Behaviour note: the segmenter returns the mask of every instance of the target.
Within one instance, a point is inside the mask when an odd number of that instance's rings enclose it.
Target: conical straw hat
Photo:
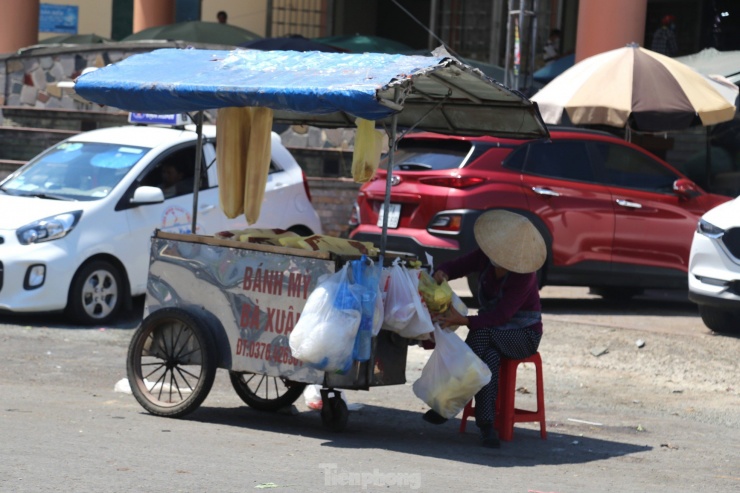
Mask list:
[[[474,226],[474,234],[478,245],[494,264],[516,273],[529,273],[534,272],[541,268],[546,259],[547,251],[543,237],[531,222],[525,217],[519,214],[504,210],[492,210],[481,215],[477,220]]]

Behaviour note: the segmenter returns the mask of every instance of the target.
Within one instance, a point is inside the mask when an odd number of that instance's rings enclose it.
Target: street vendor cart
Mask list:
[[[156,415],[179,417],[195,410],[208,395],[218,367],[229,371],[235,391],[250,407],[271,412],[295,402],[307,384],[322,384],[322,421],[329,429],[342,430],[347,422],[347,408],[335,389],[359,389],[404,383],[408,340],[383,329],[373,338],[371,358],[342,373],[323,371],[293,358],[287,341],[311,292],[324,274],[334,273],[350,259],[325,252],[315,252],[201,236],[155,232],[152,241],[144,320],[132,338],[127,361],[128,375],[134,395],[144,408]],[[355,117],[373,121],[389,135],[385,209],[389,206],[395,144],[403,134],[415,129],[465,135],[489,134],[514,138],[548,138],[548,132],[533,102],[444,53],[427,56],[240,50],[229,51],[164,49],[132,57],[77,78],[75,92],[90,101],[131,111],[164,114],[194,112],[200,136],[203,110],[244,106],[273,108],[275,122],[330,127],[353,127]],[[401,253],[385,251],[385,238],[389,218],[385,214],[379,255],[372,259],[382,265]],[[196,231],[199,183],[195,184],[192,231]]]

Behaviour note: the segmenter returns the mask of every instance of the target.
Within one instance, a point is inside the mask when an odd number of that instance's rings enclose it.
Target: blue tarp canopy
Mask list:
[[[130,111],[161,114],[188,112],[234,106],[266,106],[275,110],[274,121],[278,123],[305,124],[322,127],[350,127],[356,116],[388,124],[395,113],[398,127],[465,135],[494,135],[517,138],[535,138],[548,136],[547,130],[534,103],[485,75],[480,71],[449,56],[414,56],[368,53],[364,54],[250,50],[162,49],[146,53],[133,55],[122,61],[83,75],[76,80],[75,92],[89,101]]]

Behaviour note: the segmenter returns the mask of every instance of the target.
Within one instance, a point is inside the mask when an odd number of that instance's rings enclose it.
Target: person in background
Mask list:
[[[224,11],[220,11],[217,13],[217,17],[218,23],[225,24],[227,23],[228,18],[228,14]]]
[[[560,39],[561,41],[561,31],[558,29],[552,29],[549,35],[548,40],[544,46],[544,50],[543,59],[546,65],[560,58],[561,54]]]
[[[651,50],[664,55],[671,57],[675,56],[678,51],[677,41],[675,33],[675,26],[676,18],[672,15],[665,15],[661,21],[661,26],[657,29],[653,35],[651,46]]]
[[[463,316],[453,308],[435,318],[442,328],[464,325],[470,329],[465,343],[487,364],[492,374],[491,381],[475,395],[475,422],[480,431],[481,443],[486,448],[500,448],[498,433],[493,429],[501,358],[522,359],[537,353],[542,334],[541,307],[537,272],[546,261],[547,251],[544,239],[535,226],[525,216],[505,210],[492,210],[480,215],[474,226],[474,235],[479,248],[466,255],[440,265],[433,276],[438,283],[479,272],[478,296],[480,305],[477,316]],[[432,409],[423,416],[425,420],[434,424],[442,424],[447,420]]]

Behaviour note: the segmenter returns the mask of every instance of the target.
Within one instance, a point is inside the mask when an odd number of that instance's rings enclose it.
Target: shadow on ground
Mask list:
[[[512,442],[502,442],[501,449],[486,449],[479,446],[476,427],[470,421],[466,433],[459,433],[460,419],[452,419],[443,425],[436,426],[424,422],[419,413],[369,405],[365,405],[361,410],[350,413],[347,428],[340,432],[333,432],[323,428],[319,411],[308,411],[294,415],[256,411],[248,407],[230,408],[201,407],[186,419],[195,421],[284,434],[290,434],[326,440],[321,446],[342,449],[389,450],[402,453],[482,465],[511,466],[522,467],[544,465],[579,464],[649,451],[652,447],[549,431],[547,440],[542,440],[538,429],[517,427]],[[633,429],[618,430],[627,438],[638,433]],[[489,459],[496,456],[494,464]]]

